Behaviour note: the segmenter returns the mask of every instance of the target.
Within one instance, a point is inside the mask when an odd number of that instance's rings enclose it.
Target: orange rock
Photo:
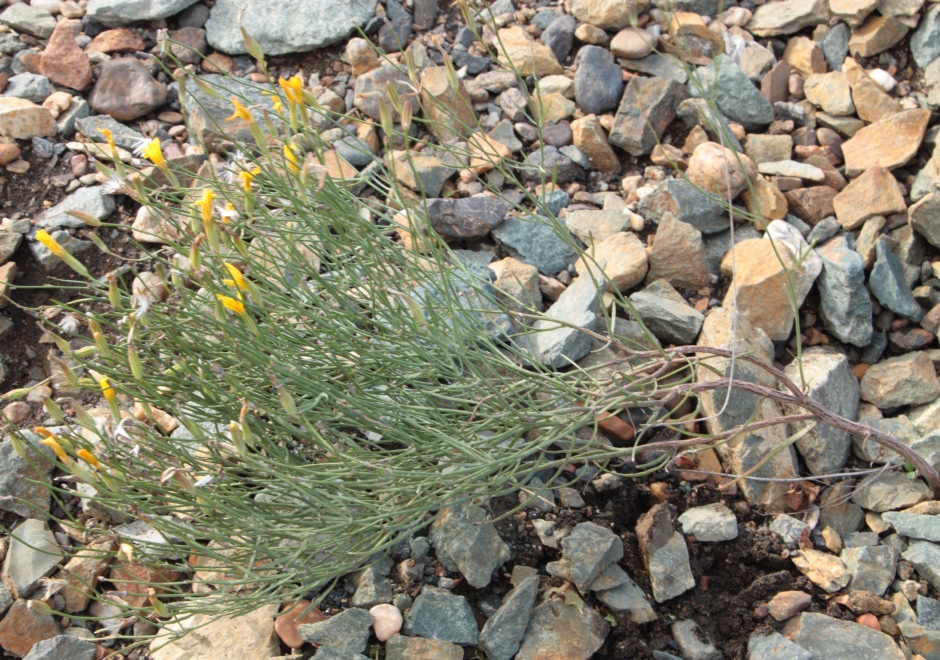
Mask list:
[[[286,605],[279,616],[275,619],[274,626],[275,631],[285,645],[293,649],[299,648],[305,643],[297,629],[297,625],[317,623],[328,618],[316,607],[310,608],[310,600],[299,600],[292,606]]]
[[[52,82],[58,85],[81,91],[88,87],[92,79],[92,71],[91,64],[85,54],[75,41],[75,25],[80,25],[80,21],[62,20],[57,25],[49,40],[47,45],[42,54],[40,66],[43,74]]]
[[[856,623],[866,626],[880,632],[881,630],[881,626],[878,619],[875,615],[870,613],[865,614],[861,615],[856,619]]]
[[[144,49],[145,45],[141,38],[127,28],[117,28],[119,29],[106,30],[95,37],[86,48],[86,53],[98,52],[109,53],[123,51],[139,51]]]
[[[44,613],[42,603],[38,601],[28,601],[24,599],[17,599],[0,622],[0,646],[9,653],[18,657],[26,656],[36,643],[56,636],[61,634],[60,628],[51,615]]]
[[[179,581],[183,575],[179,572],[167,568],[134,562],[135,563],[113,566],[108,574],[108,578],[114,585],[116,589],[128,592],[123,598],[131,607],[142,607],[148,604],[147,588],[154,588],[157,593],[165,593],[167,589],[161,586]]]

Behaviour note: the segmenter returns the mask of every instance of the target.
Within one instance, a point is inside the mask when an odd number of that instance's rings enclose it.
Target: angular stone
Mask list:
[[[858,530],[864,518],[864,513],[861,508],[850,500],[856,484],[855,479],[849,479],[838,482],[824,491],[818,501],[820,508],[819,528],[832,527],[842,538]]]
[[[524,580],[504,598],[502,605],[487,621],[480,633],[478,645],[491,660],[511,660],[519,650],[538,594],[539,578],[536,574]]]
[[[40,436],[27,431],[19,432],[30,452],[27,459],[21,458],[15,451],[11,440],[7,435],[0,444],[0,509],[11,512],[23,517],[43,517],[49,511],[51,483],[50,472],[54,465],[51,449],[39,443]]]
[[[911,52],[915,61],[921,69],[925,69],[940,57],[940,6],[934,4],[926,13],[920,21],[917,28],[912,35],[909,41]]]
[[[898,512],[885,512],[882,516],[883,520],[892,525],[898,534],[912,538],[936,542],[940,542],[940,516]]]
[[[700,506],[689,509],[679,516],[678,521],[682,526],[683,534],[694,536],[697,542],[720,542],[734,540],[738,535],[737,520],[733,512],[720,502],[712,504]]]
[[[41,65],[42,74],[55,84],[81,91],[87,88],[92,79],[92,71],[90,62],[85,54],[75,41],[76,26],[81,25],[76,21],[64,20],[58,23],[42,54]]]
[[[597,314],[600,302],[598,286],[602,292],[606,284],[595,272],[594,279],[584,276],[580,277],[566,289],[548,311],[543,319],[535,322],[532,332],[517,338],[520,347],[529,355],[531,360],[556,368],[562,368],[583,357],[590,351],[591,338],[579,329],[593,330],[597,322]],[[598,280],[596,286],[594,280]]]
[[[873,330],[871,300],[865,284],[864,263],[862,257],[856,251],[849,248],[845,238],[840,236],[829,240],[815,251],[823,262],[823,269],[817,281],[820,294],[820,316],[828,331],[842,341],[861,347],[868,346],[871,341]]]
[[[911,227],[935,247],[940,247],[940,193],[930,193],[908,208],[908,221]]]
[[[880,120],[858,131],[853,137],[842,144],[847,176],[854,177],[872,167],[879,166],[892,170],[907,164],[917,152],[923,139],[930,115],[928,110],[914,109],[904,111]]]
[[[862,26],[855,30],[849,41],[850,52],[854,55],[864,57],[871,57],[889,49],[901,41],[909,30],[909,27],[896,17],[890,16],[881,16],[873,15],[868,18]]]
[[[906,211],[907,207],[901,189],[894,176],[885,167],[875,166],[870,168],[854,180],[833,199],[833,205],[837,218],[845,230],[857,230],[868,218],[878,215],[886,216]]]
[[[25,657],[38,642],[57,637],[62,633],[53,616],[45,613],[41,601],[29,601],[22,599],[17,599],[0,622],[0,647],[16,657]]]
[[[852,501],[867,510],[879,513],[894,510],[907,508],[924,501],[930,499],[931,491],[921,479],[910,480],[905,473],[897,472],[889,472],[882,474],[875,474],[865,477],[858,485]]]
[[[534,75],[540,77],[550,75],[561,74],[563,70],[551,48],[541,43],[536,42],[523,28],[518,26],[499,30],[498,34],[501,51],[499,57],[501,63],[518,71],[519,75],[526,76]]]
[[[657,280],[645,290],[636,292],[629,297],[633,310],[646,327],[662,342],[683,345],[692,344],[698,335],[705,317],[693,308],[664,280]]]
[[[655,621],[658,617],[655,611],[648,601],[645,592],[623,571],[624,582],[614,588],[596,591],[596,597],[609,608],[615,611],[625,613],[627,619],[634,623],[639,624]],[[619,568],[616,564],[612,566]]]
[[[583,594],[609,565],[620,560],[623,556],[623,541],[607,528],[588,522],[576,525],[572,532],[561,541],[563,551],[561,560],[548,564],[549,573],[562,576],[573,583]]]
[[[709,66],[700,69],[701,86],[690,83],[690,95],[701,96],[701,89],[708,90],[709,94],[714,93],[717,105],[722,114],[732,121],[742,124],[748,131],[758,131],[774,120],[774,110],[771,104],[752,83],[748,77],[734,61],[726,55],[718,55]],[[794,0],[785,0],[786,3]]]
[[[784,591],[775,595],[767,604],[768,612],[778,621],[783,621],[791,618],[803,610],[809,607],[812,602],[812,596],[802,591]]]
[[[810,549],[803,549],[797,554],[791,555],[794,565],[814,583],[828,593],[832,593],[845,587],[851,581],[851,576],[843,562],[838,558],[826,553]]]
[[[652,281],[663,279],[675,286],[695,290],[707,285],[712,281],[707,266],[705,249],[700,231],[690,224],[676,219],[673,215],[664,213],[659,219],[659,227],[649,257],[649,267],[648,279]]]
[[[879,596],[883,594],[895,577],[896,568],[899,556],[898,551],[889,546],[863,546],[843,549],[840,556],[851,576],[849,588],[853,590],[866,591]]]
[[[386,660],[462,660],[464,656],[463,649],[459,646],[445,641],[400,635],[395,635],[387,641],[385,648]]]
[[[544,274],[553,276],[577,260],[577,254],[573,248],[559,236],[559,231],[566,231],[557,220],[537,216],[526,218],[510,217],[492,231],[492,235],[511,256],[536,267]]]
[[[788,203],[785,196],[778,188],[763,177],[759,177],[752,182],[753,195],[750,189],[743,192],[742,197],[748,212],[763,219],[765,223],[785,218],[789,209]]]
[[[366,609],[352,608],[338,613],[323,621],[310,624],[302,624],[297,627],[301,637],[306,641],[325,646],[350,654],[364,652],[367,646],[373,619]]]
[[[822,74],[826,72],[827,66],[822,50],[816,42],[806,37],[797,36],[788,40],[782,59],[787,62],[791,69],[801,74],[805,79],[815,74]],[[846,95],[848,91],[847,84],[845,90]]]
[[[674,622],[670,627],[675,641],[682,653],[682,657],[697,660],[722,660],[723,654],[716,648],[707,635],[694,620],[683,620]]]
[[[630,231],[630,217],[621,211],[613,210],[575,210],[566,212],[565,221],[566,228],[587,245],[598,245],[615,235]]]
[[[590,607],[585,605],[566,604],[558,600],[548,600],[534,609],[516,660],[543,660],[556,657],[568,660],[589,660],[605,641],[610,629],[609,623]]]
[[[899,113],[903,110],[899,102],[884,91],[853,58],[846,58],[843,65],[843,70],[851,89],[852,98],[859,117],[870,124]]]
[[[881,304],[895,313],[918,322],[923,316],[923,310],[914,297],[906,281],[902,263],[890,248],[886,238],[882,237],[875,242],[876,259],[871,274],[869,285],[872,292]],[[923,400],[915,403],[924,403]]]
[[[142,39],[129,29],[125,28],[117,28],[119,29],[106,30],[97,35],[86,48],[86,53],[102,52],[107,53],[126,51],[133,52],[143,50],[145,45]]]
[[[388,85],[392,86],[398,94],[402,104],[410,104],[412,112],[416,114],[420,107],[419,98],[414,89],[407,72],[401,67],[392,64],[388,64],[369,71],[357,77],[354,89],[354,105],[367,116],[377,121],[381,120],[380,105],[380,100],[388,98]],[[396,109],[390,108],[394,121],[400,121],[401,117]]]
[[[64,611],[68,613],[76,613],[84,611],[94,593],[98,580],[106,571],[111,561],[115,544],[109,541],[90,544],[76,553],[54,577],[65,581],[66,587],[62,592],[65,602]]]
[[[509,549],[499,536],[494,526],[487,519],[486,512],[480,507],[449,507],[442,510],[431,527],[429,538],[435,549],[438,558],[447,570],[460,572],[471,586],[482,588],[489,584],[493,571],[509,559]]]
[[[648,220],[658,224],[662,223],[667,214],[674,219],[690,225],[703,234],[710,234],[726,230],[729,222],[726,212],[721,203],[701,191],[685,179],[667,179],[652,192],[641,200],[638,206],[638,212]]]
[[[600,114],[617,107],[623,92],[622,69],[613,61],[613,57],[608,50],[597,46],[587,45],[579,50],[575,60],[577,71],[575,77],[575,97],[579,108],[586,114]]]
[[[591,163],[592,169],[604,172],[618,172],[621,167],[619,159],[609,144],[607,133],[601,126],[596,116],[589,115],[572,121],[571,126],[573,138],[573,143],[586,154]]]
[[[634,157],[650,153],[665,131],[675,118],[676,106],[687,97],[687,92],[683,86],[677,82],[660,78],[646,78],[636,77],[629,82],[623,94],[609,138],[611,144],[622,148]]]
[[[813,227],[824,218],[834,215],[833,199],[838,195],[837,189],[824,185],[800,188],[786,191],[785,196],[790,212],[797,217]]]
[[[439,67],[428,67],[421,72],[421,101],[429,129],[442,142],[469,135],[477,124],[477,120],[465,86],[459,78],[456,90],[451,87],[446,67]]]
[[[113,196],[104,192],[103,186],[82,187],[67,197],[58,204],[44,212],[36,218],[35,225],[40,228],[63,227],[85,227],[86,223],[81,219],[68,214],[69,210],[88,214],[99,220],[105,220],[114,212],[116,205]]]
[[[840,620],[818,613],[802,613],[788,622],[785,626],[783,632],[786,637],[811,653],[813,658],[868,657],[877,657],[886,660],[901,660],[905,657],[891,637],[868,627],[853,622]]]
[[[859,401],[859,385],[844,354],[828,347],[817,346],[804,349],[802,356],[802,367],[797,360],[786,367],[785,374],[798,386],[803,386],[804,393],[830,411],[852,421],[856,420]],[[818,475],[837,472],[844,466],[848,458],[852,444],[851,436],[848,432],[823,424],[818,424],[796,441],[796,445],[811,474]],[[803,421],[789,424],[791,434],[795,434],[809,425]],[[796,406],[783,405],[786,414],[799,414]]]
[[[777,0],[758,7],[745,27],[751,33],[760,37],[768,37],[794,33],[806,27],[828,23],[830,16],[828,3],[823,0]]]
[[[911,544],[901,557],[914,566],[922,578],[926,579],[935,589],[940,589],[940,548],[937,544],[925,541],[920,541]]]
[[[764,660],[813,660],[813,655],[798,645],[792,642],[778,632],[772,632],[768,634],[755,633],[750,636],[748,643],[748,649],[749,657]]]
[[[26,656],[24,660],[95,660],[97,648],[94,642],[69,635],[60,635],[37,642]]]
[[[762,163],[758,166],[758,170],[762,175],[795,178],[807,181],[822,182],[825,180],[825,173],[819,168],[810,164],[791,160],[771,162]]]
[[[775,135],[749,134],[743,141],[745,152],[757,165],[767,162],[776,162],[791,159],[793,146],[793,138],[788,135]]]
[[[637,523],[636,532],[643,558],[649,572],[654,597],[657,602],[665,602],[695,587],[695,580],[691,571],[687,546],[682,534],[675,530],[671,506],[664,504],[658,504],[641,516]]]
[[[425,585],[422,589],[406,618],[405,624],[402,630],[403,634],[436,639],[464,646],[474,646],[478,643],[479,630],[472,611],[465,597],[456,595],[445,589],[441,589]],[[366,639],[362,642],[364,650]]]
[[[538,270],[533,266],[528,265],[510,257],[489,264],[489,268],[495,273],[497,277],[493,285],[497,291],[497,295],[501,297],[508,310],[530,312],[543,310],[542,297],[538,284]]]
[[[572,0],[570,7],[571,14],[580,21],[605,30],[619,30],[628,26],[635,18],[635,12],[640,9],[639,4],[631,1],[613,0]]]
[[[13,529],[11,533],[12,540],[3,563],[2,574],[3,581],[9,581],[20,596],[27,596],[38,584],[41,579],[50,575],[61,562],[64,555],[49,527],[44,521],[30,518],[26,520]]]
[[[29,139],[35,137],[46,137],[55,135],[57,129],[55,120],[49,110],[28,100],[12,97],[0,97],[0,135],[17,139]]]
[[[844,21],[850,26],[854,28],[858,27],[876,8],[878,4],[877,0],[830,0],[830,8],[833,14]]]
[[[619,232],[590,247],[587,252],[592,260],[580,257],[574,266],[579,274],[589,270],[606,280],[608,291],[627,291],[643,281],[648,269],[648,260],[645,248],[634,233]]]
[[[0,22],[12,28],[17,32],[31,35],[43,39],[50,37],[56,26],[56,21],[50,12],[42,8],[23,3],[14,3],[9,6],[0,15]]]
[[[96,112],[109,115],[119,121],[130,121],[154,111],[165,103],[167,95],[166,85],[155,80],[146,67],[133,57],[105,61],[98,68],[98,78],[88,98],[88,102]]]
[[[856,109],[852,99],[851,90],[848,79],[844,72],[832,72],[830,73],[821,73],[808,76],[804,83],[804,92],[807,99],[829,114],[837,116],[851,115],[855,114]]]
[[[505,214],[513,207],[508,201],[495,197],[479,196],[459,199],[439,198],[425,200],[430,225],[443,236],[455,238],[482,238],[503,221]]]

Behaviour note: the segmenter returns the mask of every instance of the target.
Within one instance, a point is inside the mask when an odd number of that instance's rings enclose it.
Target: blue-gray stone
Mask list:
[[[590,158],[578,147],[576,145],[570,144],[559,149],[560,153],[567,157],[576,165],[584,170],[590,170],[591,166]]]
[[[358,653],[351,653],[347,651],[330,646],[321,645],[316,651],[312,660],[370,660],[369,656]]]
[[[902,557],[914,566],[922,578],[926,579],[935,589],[940,589],[940,545],[926,541],[919,541],[910,545],[907,550],[902,553]]]
[[[574,239],[560,221],[542,216],[529,216],[524,218],[510,217],[492,231],[492,235],[511,256],[523,262],[536,267],[543,274],[553,276],[566,269],[577,260],[578,256],[573,243]],[[567,240],[561,237],[566,236]]]
[[[829,30],[827,34],[821,39],[817,41],[829,67],[833,71],[841,71],[846,56],[848,52],[848,44],[851,32],[848,26],[844,23],[840,22]]]
[[[865,285],[864,272],[864,261],[861,255],[850,249],[844,237],[837,237],[831,239],[814,251],[822,260],[823,268],[817,282],[820,294],[820,317],[827,329],[841,341],[861,347],[871,344],[873,331],[871,301]]]
[[[923,311],[914,297],[905,280],[903,267],[899,259],[892,251],[884,236],[876,241],[876,260],[871,272],[869,283],[871,291],[883,306],[899,315],[916,322],[923,318]]]
[[[363,653],[366,649],[374,617],[366,609],[352,608],[343,611],[323,621],[310,624],[302,624],[297,627],[299,634],[305,641],[334,648],[349,654],[356,653]]]
[[[257,41],[265,54],[269,56],[308,51],[335,43],[348,37],[359,26],[365,25],[374,14],[377,0],[284,0],[260,3],[250,0],[217,0],[205,26],[209,43],[216,49],[231,54],[242,54],[247,52],[240,29],[243,25]]]
[[[116,120],[108,115],[94,115],[78,119],[75,123],[82,135],[95,142],[104,143],[107,138],[99,131],[104,130],[110,130],[117,146],[122,149],[132,151],[138,147],[144,139],[141,133]]]
[[[842,228],[840,224],[835,216],[828,216],[818,222],[805,237],[807,242],[812,245],[817,246],[821,245],[837,234]]]
[[[940,630],[940,601],[922,595],[918,595],[917,602],[917,624],[929,630]]]
[[[933,5],[920,21],[917,28],[911,36],[909,45],[914,59],[923,70],[940,56],[940,5]]]
[[[704,98],[687,98],[677,106],[677,115],[687,127],[692,128],[696,126],[702,126],[711,139],[717,143],[726,144],[728,148],[743,153],[744,149],[732,132],[728,120],[720,112],[716,113]]]
[[[194,4],[199,0],[90,0],[86,12],[87,17],[109,27],[170,17]],[[246,22],[246,26],[252,24]]]
[[[465,49],[469,48],[476,40],[476,36],[470,28],[464,26],[459,29],[455,37],[454,46],[457,47],[461,47]]]
[[[468,74],[475,75],[481,73],[490,67],[491,63],[490,58],[483,56],[476,56],[463,49],[455,49],[453,52],[453,58],[457,68],[462,68],[466,67]]]
[[[734,61],[726,55],[718,55],[710,65],[699,69],[700,85],[690,80],[689,91],[691,96],[715,95],[714,99],[720,111],[731,120],[740,123],[749,131],[761,129],[774,120],[774,108]]]
[[[813,660],[813,655],[809,652],[777,632],[772,632],[766,635],[757,633],[752,634],[748,642],[748,653],[750,658],[764,660]]]
[[[542,193],[539,199],[540,203],[544,205],[544,211],[548,213],[552,216],[557,216],[560,211],[568,206],[570,199],[569,195],[565,191],[558,189],[553,189]]]
[[[479,635],[479,646],[490,660],[511,660],[518,651],[525,633],[538,592],[539,580],[538,574],[524,579],[521,584],[508,594],[500,607],[487,621]]]
[[[673,11],[682,12],[689,12],[714,18],[718,12],[731,6],[729,3],[721,2],[719,5],[719,0],[674,0],[670,6]]]
[[[544,29],[540,37],[541,43],[549,47],[552,51],[560,63],[562,64],[573,46],[574,32],[576,25],[575,17],[565,14],[553,19],[549,25]]]
[[[883,512],[882,519],[893,526],[898,534],[912,538],[936,542],[940,542],[940,516],[900,512]]]
[[[665,214],[670,214],[680,221],[688,224],[704,234],[717,233],[728,229],[728,220],[727,213],[721,202],[707,194],[685,179],[669,179],[662,183],[651,193],[642,199],[637,208],[638,213],[651,222],[659,224]]]
[[[17,35],[13,33],[8,33],[0,35],[0,54],[5,55],[13,55],[28,48],[27,44],[20,41]]]
[[[851,621],[844,621],[819,613],[804,612],[789,620],[784,629],[786,636],[798,645],[811,653],[813,658],[837,660],[849,660],[853,658],[879,658],[879,660],[904,660],[905,656],[891,637],[881,632]]]
[[[679,295],[658,295],[651,285],[645,290],[634,293],[630,297],[631,306],[643,323],[657,339],[678,345],[686,345],[694,342],[700,331],[705,317],[685,302]]]
[[[27,34],[44,39],[50,37],[56,26],[56,19],[46,10],[23,3],[16,3],[11,5],[0,14],[0,23],[7,25],[17,32]]]
[[[622,96],[609,137],[610,143],[623,149],[633,156],[648,154],[658,143],[659,139],[675,118],[677,106],[687,97],[686,89],[680,84],[674,81],[657,78],[634,77],[628,84]]]
[[[581,593],[586,593],[610,565],[622,559],[624,554],[624,545],[622,540],[608,528],[588,521],[575,526],[571,533],[562,540],[563,556],[559,561],[551,562],[545,567],[548,572],[573,583]]]
[[[400,52],[406,48],[411,37],[412,31],[412,21],[410,16],[403,18],[393,18],[388,22],[383,25],[379,31],[378,42],[381,49],[387,53],[391,53]]]
[[[504,337],[512,328],[511,320],[504,312],[495,295],[495,290],[490,282],[494,273],[488,268],[475,269],[471,267],[466,270],[451,269],[447,273],[448,281],[446,285],[433,282],[420,285],[412,290],[412,295],[426,313],[436,318],[450,330],[463,336],[476,337],[482,334],[493,339]]]
[[[349,135],[337,141],[332,145],[335,151],[351,165],[357,168],[361,168],[367,166],[376,158],[369,148],[366,142],[355,136]]]
[[[575,60],[577,69],[574,82],[576,103],[585,114],[601,114],[616,107],[620,101],[624,87],[621,67],[615,63],[610,50],[592,45],[586,45],[579,50]]]
[[[65,144],[59,145],[46,139],[39,137],[33,137],[31,142],[33,150],[33,153],[42,158],[50,158],[56,154],[56,147],[66,148]]]
[[[501,223],[512,206],[508,201],[496,197],[478,196],[458,199],[436,198],[427,200],[426,207],[429,222],[436,231],[443,236],[454,238],[482,238]]]
[[[494,525],[488,520],[486,512],[480,507],[473,506],[469,507],[455,506],[443,509],[432,524],[428,536],[434,547],[438,559],[447,570],[460,572],[471,586],[479,589],[489,585],[494,570],[510,558],[509,548],[501,539]]]
[[[26,459],[20,457],[13,448],[13,443],[7,435],[0,444],[0,509],[11,512],[26,518],[43,516],[48,513],[50,502],[50,492],[52,484],[49,474],[54,466],[51,449],[40,444],[41,437],[28,431],[19,431],[30,451]]]
[[[479,629],[472,611],[465,597],[454,594],[447,590],[424,585],[406,617],[402,630],[403,634],[440,640],[464,646],[474,646],[478,643]]]
[[[545,318],[537,321],[533,324],[531,332],[517,337],[518,345],[532,363],[538,363],[555,368],[568,366],[591,352],[592,338],[580,329],[593,331],[596,325],[600,301],[599,289],[604,291],[604,283],[602,279],[596,283],[588,276],[581,276],[571,284],[545,314]]]
[[[4,96],[19,98],[25,99],[37,104],[41,104],[53,91],[52,85],[47,77],[27,72],[16,75],[9,78],[7,86],[4,92]]]
[[[880,361],[881,357],[886,349],[888,344],[887,333],[882,331],[873,331],[871,341],[865,348],[859,358],[859,362],[872,365]]]
[[[89,214],[99,220],[105,220],[114,212],[116,205],[113,196],[104,192],[104,186],[93,186],[80,188],[53,207],[43,212],[36,220],[35,225],[39,228],[62,227],[83,227],[87,224],[81,219],[68,214],[69,211],[77,211]]]
[[[542,9],[531,19],[531,24],[543,31],[559,16],[556,13],[550,9]]]
[[[569,183],[582,175],[584,170],[571,159],[554,146],[544,146],[527,155],[521,170],[522,177],[525,181],[538,183],[553,181],[558,184]]]
[[[25,656],[23,660],[93,660],[96,656],[96,644],[87,640],[67,635],[60,635],[48,639],[42,640],[34,644],[29,653]]]
[[[387,0],[386,7],[386,15],[389,20],[407,19],[410,21],[412,17],[399,0]]]
[[[201,82],[218,92],[219,96],[207,95],[197,84],[189,84],[185,86],[186,95],[185,104],[190,132],[202,143],[214,143],[220,141],[228,142],[233,140],[254,143],[254,138],[249,126],[244,122],[239,122],[238,129],[228,119],[232,111],[231,96],[237,96],[245,106],[272,111],[273,107],[272,97],[262,92],[271,91],[270,85],[257,85],[237,78],[213,74],[206,74],[198,77]],[[220,6],[218,2],[212,12]]]
[[[65,230],[50,231],[51,237],[55,240],[69,253],[76,257],[87,252],[93,248],[94,244],[90,241],[84,241],[73,237]],[[59,271],[68,270],[67,266],[44,245],[37,241],[31,240],[28,245],[33,256],[49,271]]]

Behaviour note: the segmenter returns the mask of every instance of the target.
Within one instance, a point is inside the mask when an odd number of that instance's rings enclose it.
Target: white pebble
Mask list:
[[[897,82],[893,76],[885,70],[879,68],[867,72],[872,79],[883,91],[888,92],[892,91],[896,85]]]
[[[401,611],[393,605],[389,604],[379,604],[368,610],[373,619],[373,627],[376,637],[380,642],[384,642],[395,635],[399,633],[403,623],[403,617]]]
[[[644,230],[645,224],[645,219],[640,215],[635,213],[629,212],[629,223],[632,231],[636,232],[640,232]]]

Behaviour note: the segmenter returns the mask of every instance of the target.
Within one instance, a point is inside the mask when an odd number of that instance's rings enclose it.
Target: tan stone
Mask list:
[[[757,169],[753,161],[747,156],[733,151],[719,144],[712,142],[707,142],[697,146],[689,162],[688,171],[689,179],[694,185],[732,200],[747,188],[749,180],[753,181],[757,176]]]
[[[698,13],[676,11],[670,17],[669,32],[675,45],[677,54],[684,58],[708,57],[717,54],[723,47],[721,35],[709,29]],[[669,43],[671,49],[673,43]]]
[[[325,166],[327,170],[327,176],[337,182],[353,180],[359,175],[358,171],[334,150],[326,150],[321,156],[317,158],[320,164]]]
[[[864,57],[870,57],[886,51],[901,41],[906,35],[910,28],[897,17],[874,15],[868,18],[863,25],[854,31],[849,41],[849,50],[852,55]]]
[[[75,39],[76,31],[81,25],[79,21],[63,20],[58,23],[43,52],[41,62],[42,74],[55,84],[81,91],[87,88],[92,79],[92,68],[87,56],[77,44]]]
[[[852,138],[843,143],[842,148],[847,176],[853,177],[872,167],[882,166],[890,170],[904,165],[910,161],[917,152],[923,139],[930,117],[930,110],[912,109],[888,117],[859,130]]]
[[[610,50],[615,57],[627,59],[641,59],[651,54],[658,41],[655,36],[643,29],[634,27],[628,27],[617,33],[610,42]]]
[[[878,0],[830,0],[829,5],[830,9],[835,16],[840,18],[852,27],[857,27],[874,11],[878,3]]]
[[[112,553],[115,548],[115,544],[112,540],[90,544],[77,552],[61,570],[52,577],[66,581],[66,588],[61,592],[65,600],[64,611],[68,613],[77,613],[85,610],[91,597],[97,589],[97,581],[105,572],[113,557]]]
[[[456,88],[452,86],[446,67],[428,67],[421,72],[421,101],[424,115],[429,122],[428,126],[432,133],[442,141],[448,141],[460,137],[465,137],[471,133],[477,125],[476,116],[463,81],[455,77]]]
[[[352,75],[358,76],[380,66],[379,58],[373,47],[366,39],[356,37],[349,40],[346,45],[345,54],[350,65]]]
[[[603,272],[607,280],[607,289],[612,292],[616,290],[622,292],[632,288],[641,282],[648,272],[648,259],[644,245],[635,234],[622,232],[613,235],[601,242],[595,244],[587,253],[593,257],[594,262],[579,258],[575,265],[576,270],[580,273],[596,268],[595,263],[603,266]]]
[[[125,591],[127,595],[123,596],[123,600],[127,602],[131,607],[139,608],[144,607],[148,604],[148,589],[154,589],[156,594],[166,593],[171,587],[160,585],[169,585],[180,580],[182,576],[180,572],[171,570],[164,566],[159,566],[142,563],[134,562],[112,566],[108,574],[108,579],[118,590]]]
[[[856,111],[852,98],[851,89],[848,79],[843,72],[826,73],[809,75],[804,82],[804,92],[807,99],[830,115],[839,116],[853,115]]]
[[[622,168],[619,159],[608,141],[607,133],[600,124],[596,115],[588,115],[572,122],[571,126],[574,144],[583,151],[590,161],[593,169],[604,172],[618,172]]]
[[[802,74],[804,78],[814,74],[826,73],[827,67],[826,60],[820,48],[816,42],[806,37],[798,36],[790,39],[783,55],[783,60],[787,62],[790,67]]]
[[[777,187],[762,177],[758,177],[752,184],[754,194],[749,190],[744,191],[742,198],[749,213],[763,218],[766,222],[784,218],[789,210],[786,198]],[[758,229],[762,229],[761,223],[755,223]]]
[[[606,30],[618,30],[629,26],[639,15],[639,7],[629,0],[570,0],[570,13],[578,20]]]
[[[812,602],[812,596],[802,591],[783,591],[775,595],[767,604],[768,611],[775,620],[779,621],[783,621],[792,617],[809,606]]]
[[[222,53],[215,52],[208,55],[201,63],[201,67],[206,73],[226,74],[230,74],[234,72],[236,68],[234,61],[231,57]]]
[[[18,269],[15,262],[8,262],[0,267],[0,310],[9,304],[8,289],[17,275]]]
[[[156,218],[147,206],[141,206],[137,213],[131,228],[134,240],[146,243],[172,243],[178,241],[179,234],[176,228],[168,220]]]
[[[559,93],[551,93],[540,95],[537,99],[541,123],[557,123],[573,115],[577,109],[576,103]]]
[[[220,660],[224,658],[264,659],[280,655],[279,641],[274,629],[274,619],[277,614],[277,605],[270,604],[238,617],[225,616],[212,620],[210,615],[198,614],[182,623],[169,623],[167,629],[151,642],[150,655],[153,660]],[[195,630],[195,634],[188,634],[174,641],[169,641],[170,635],[183,630]],[[224,649],[225,655],[220,655],[220,649]]]
[[[12,97],[0,97],[0,135],[17,139],[29,139],[33,137],[46,137],[55,135],[57,129],[55,120],[48,109],[35,104],[28,100]]]
[[[473,134],[468,140],[468,149],[470,153],[469,169],[478,174],[482,174],[493,169],[511,156],[511,150],[504,144],[484,133],[480,132]]]
[[[792,556],[793,564],[815,584],[828,593],[833,593],[848,585],[851,575],[842,560],[830,554],[811,549],[805,549]]]
[[[587,44],[598,45],[603,45],[607,43],[609,38],[606,32],[602,29],[586,23],[580,23],[575,30],[575,38],[579,41]]]
[[[537,268],[509,257],[500,260],[487,265],[496,275],[496,280],[493,285],[509,310],[517,311],[529,311],[533,310],[543,310],[542,295],[539,289],[539,274]]]
[[[318,607],[311,607],[310,601],[301,599],[292,606],[286,604],[281,613],[274,621],[274,629],[284,644],[293,649],[301,648],[305,642],[299,633],[297,626],[303,624],[311,624],[326,620],[326,616]]]
[[[21,155],[21,151],[15,143],[0,143],[0,166],[4,166],[18,159]]]
[[[499,39],[503,50],[498,57],[502,64],[516,69],[520,75],[525,76],[533,75],[538,76],[561,74],[563,70],[552,50],[543,44],[534,41],[531,35],[521,27],[499,29]]]
[[[674,286],[694,290],[710,284],[711,276],[708,270],[703,242],[699,231],[689,224],[678,220],[671,214],[665,214],[660,222],[649,256],[649,264],[648,281],[664,279]]]
[[[144,41],[128,28],[116,28],[118,29],[107,30],[97,35],[89,44],[86,48],[86,53],[92,53],[97,52],[108,53],[124,51],[139,51],[144,50],[145,46]]]
[[[866,122],[872,123],[901,112],[903,109],[899,102],[886,93],[853,58],[847,57],[843,64],[843,71],[850,86],[854,105],[859,117]]]
[[[840,224],[847,230],[856,230],[868,219],[874,216],[885,216],[895,213],[905,212],[907,208],[901,189],[894,176],[884,167],[876,166],[869,169],[853,181],[833,199],[833,207]]]

